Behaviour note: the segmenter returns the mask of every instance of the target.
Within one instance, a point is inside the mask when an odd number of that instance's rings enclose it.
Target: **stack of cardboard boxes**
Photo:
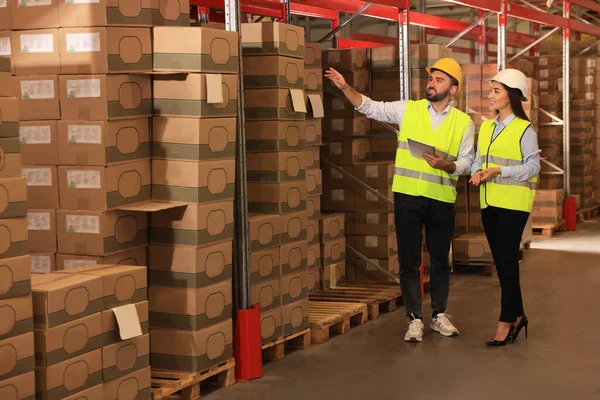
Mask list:
[[[319,222],[319,238],[321,258],[320,260],[319,275],[320,288],[325,290],[345,282],[346,272],[347,268],[346,259],[345,214],[328,214],[322,216]],[[316,272],[316,267],[310,266],[313,273]]]
[[[311,183],[312,198],[319,197],[318,174],[307,173],[307,138],[313,145],[319,143],[320,119],[304,120],[307,114],[315,118],[323,116],[317,112],[318,100],[305,97],[305,53],[304,32],[302,28],[279,23],[242,24],[242,48],[244,59],[244,100],[248,149],[247,157],[248,203],[250,213],[251,303],[261,307],[262,342],[266,343],[298,332],[308,327],[308,298],[309,278],[307,261],[308,255],[307,227],[309,218],[316,218],[321,214],[316,203],[308,211],[307,180]],[[313,168],[319,164],[317,160],[309,165]],[[319,99],[318,93],[313,93]]]
[[[154,69],[162,73],[154,78],[154,99],[152,181],[152,197],[155,202],[179,203],[188,205],[152,212],[151,217],[149,260],[151,348],[151,364],[155,369],[199,372],[232,358],[233,350],[232,305],[232,248],[235,188],[235,159],[239,48],[237,34],[216,29],[192,27],[156,27],[154,31]]]

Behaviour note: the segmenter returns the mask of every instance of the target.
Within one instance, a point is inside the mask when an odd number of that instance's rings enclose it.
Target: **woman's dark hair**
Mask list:
[[[506,90],[508,94],[510,105],[515,116],[527,121],[530,121],[525,112],[523,108],[522,101],[523,94],[520,89],[511,88],[502,83],[501,84]]]

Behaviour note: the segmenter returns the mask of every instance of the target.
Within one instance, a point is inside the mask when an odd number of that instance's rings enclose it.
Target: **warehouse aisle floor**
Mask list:
[[[336,399],[468,399],[600,399],[600,382],[597,377],[600,366],[600,300],[600,220],[580,224],[577,232],[563,233],[558,238],[538,240],[526,255],[522,268],[522,282],[526,312],[530,319],[529,341],[525,339],[523,331],[517,343],[501,348],[486,348],[482,343],[493,335],[499,310],[499,285],[496,277],[454,275],[451,290],[449,312],[454,315],[453,321],[461,331],[461,337],[445,339],[429,329],[427,319],[424,342],[417,345],[405,343],[402,339],[406,326],[402,308],[360,327],[353,327],[349,333],[333,337],[327,344],[313,345],[310,349],[294,352],[281,361],[267,364],[264,368],[265,378],[215,391],[202,398],[207,400]],[[423,310],[429,312],[429,301]]]

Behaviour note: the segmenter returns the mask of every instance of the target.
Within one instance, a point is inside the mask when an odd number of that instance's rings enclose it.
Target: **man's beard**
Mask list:
[[[429,101],[434,103],[439,102],[445,99],[449,96],[450,89],[444,92],[440,93],[439,93],[433,89],[432,90],[436,93],[430,93],[428,89],[426,95],[426,99]]]

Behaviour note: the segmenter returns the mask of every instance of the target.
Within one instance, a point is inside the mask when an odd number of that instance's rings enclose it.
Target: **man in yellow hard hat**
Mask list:
[[[442,58],[426,69],[429,75],[425,99],[416,101],[377,102],[359,93],[347,84],[341,74],[330,68],[325,74],[344,94],[359,112],[374,120],[399,125],[393,184],[395,221],[400,262],[400,282],[407,315],[411,319],[404,340],[412,342],[422,342],[424,325],[421,309],[420,274],[422,239],[422,229],[425,225],[427,247],[431,258],[431,295],[433,314],[431,328],[446,337],[457,336],[459,332],[450,321],[447,312],[450,272],[449,253],[455,226],[455,213],[456,187],[458,176],[469,174],[474,157],[474,126],[469,116],[449,105],[450,96],[456,94],[460,87],[462,76],[461,67],[453,58]],[[431,149],[423,153],[414,151],[418,149]]]

